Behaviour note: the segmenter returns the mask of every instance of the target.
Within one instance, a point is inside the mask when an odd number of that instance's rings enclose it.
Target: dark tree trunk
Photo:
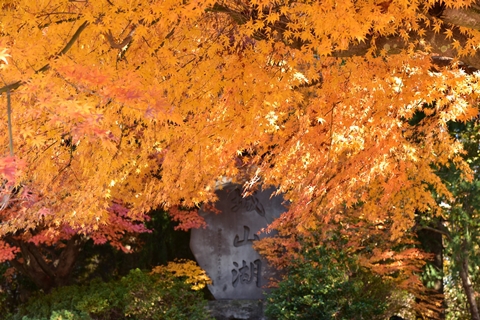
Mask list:
[[[54,253],[54,249],[50,250],[34,244],[30,242],[25,242],[16,240],[9,238],[10,242],[20,248],[21,252],[20,256],[22,259],[11,260],[12,266],[29,278],[41,289],[46,293],[50,292],[53,288],[69,284],[70,277],[76,261],[84,242],[81,236],[76,235],[69,239],[66,243],[58,257]]]
[[[462,282],[462,286],[466,295],[472,320],[480,320],[480,316],[478,306],[475,297],[475,292],[469,275],[468,262],[468,250],[464,248],[463,257],[457,257],[457,261],[460,266],[460,277]]]
[[[76,262],[78,256],[85,242],[84,242],[80,236],[75,236],[68,240],[66,247],[63,250],[58,261],[57,265],[55,269],[56,276],[55,281],[55,286],[63,286],[67,284],[70,280],[71,274]]]
[[[428,293],[429,298],[426,298],[430,301],[436,301],[439,306],[438,310],[432,310],[432,315],[426,317],[432,319],[445,319],[446,302],[444,296],[443,273],[443,234],[434,230],[442,230],[441,221],[438,221],[437,225],[433,225],[429,228],[425,228],[419,227],[417,234],[419,240],[421,244],[421,248],[426,252],[433,254],[433,259],[430,263],[442,276],[434,280],[432,285],[427,286],[429,290]],[[425,318],[424,314],[421,318]]]
[[[463,228],[463,239],[460,250],[454,257],[459,267],[460,271],[460,276],[465,295],[466,295],[472,320],[480,320],[480,315],[477,303],[475,297],[475,292],[469,273],[469,258],[471,254],[474,254],[474,250],[472,250],[472,244],[470,239],[467,235],[469,234],[469,224],[464,224]],[[462,209],[473,219],[475,215],[475,208],[469,198],[465,197],[463,201]]]

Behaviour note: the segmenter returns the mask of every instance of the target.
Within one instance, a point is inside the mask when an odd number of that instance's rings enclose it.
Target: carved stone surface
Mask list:
[[[191,233],[190,247],[198,263],[207,273],[214,283],[208,287],[216,299],[262,299],[269,278],[275,277],[275,270],[267,265],[266,261],[252,248],[252,242],[271,235],[258,232],[287,210],[282,204],[284,199],[280,196],[269,198],[275,190],[274,188],[256,192],[251,196],[243,198],[241,194],[241,186],[235,185],[229,185],[217,191],[218,200],[215,204],[215,208],[222,212],[218,214],[201,210],[200,215],[204,217],[208,228],[193,229]]]
[[[213,301],[208,301],[207,309],[212,317],[216,320],[265,320],[269,319],[265,315],[265,304],[263,300],[217,300]]]

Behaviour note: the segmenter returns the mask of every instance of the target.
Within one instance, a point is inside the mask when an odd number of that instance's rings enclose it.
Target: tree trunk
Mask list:
[[[21,259],[11,260],[12,266],[29,278],[41,289],[46,293],[50,292],[53,288],[66,285],[69,283],[71,273],[73,269],[79,253],[84,242],[80,236],[76,235],[67,241],[66,245],[61,250],[59,257],[56,256],[53,249],[46,254],[46,249],[29,242],[18,241],[10,238],[10,242],[21,249]]]
[[[56,271],[55,287],[67,285],[70,280],[71,273],[74,267],[78,256],[84,243],[84,242],[80,236],[76,235],[69,239],[66,246],[63,250],[59,257],[58,262],[56,260],[56,264],[55,273]]]
[[[424,302],[431,305],[431,302],[434,302],[435,308],[432,306],[431,310],[432,314],[429,316],[417,314],[417,318],[427,319],[445,319],[446,304],[444,295],[443,274],[443,234],[435,230],[441,230],[442,221],[437,221],[435,225],[432,223],[431,227],[427,227],[427,228],[419,226],[419,230],[417,232],[418,240],[420,241],[422,250],[429,253],[433,254],[433,259],[430,264],[443,275],[434,281],[433,286],[428,286],[427,299],[429,301],[416,301],[419,302]]]
[[[468,267],[468,255],[466,255],[462,258],[460,258],[457,260],[460,264],[460,276],[462,281],[462,285],[468,301],[471,317],[472,320],[480,320],[480,316],[477,303],[475,297],[475,292],[472,285],[469,274]],[[469,253],[464,252],[464,255]]]
[[[463,239],[462,244],[459,251],[456,256],[456,261],[460,268],[460,276],[465,295],[466,295],[469,306],[471,317],[472,320],[480,320],[480,316],[477,303],[475,297],[475,291],[472,284],[469,273],[469,257],[472,252],[472,245],[470,242],[470,236],[469,225],[467,224],[463,231]],[[468,197],[464,197],[462,208],[468,213],[469,217],[474,217],[475,209],[472,204]]]

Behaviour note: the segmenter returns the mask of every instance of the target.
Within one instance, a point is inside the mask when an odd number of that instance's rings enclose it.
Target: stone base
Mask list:
[[[264,300],[216,300],[214,301],[209,301],[207,307],[213,317],[217,320],[267,320],[264,314]]]

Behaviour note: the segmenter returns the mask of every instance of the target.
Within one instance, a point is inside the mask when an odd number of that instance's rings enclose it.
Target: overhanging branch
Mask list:
[[[463,27],[471,29],[480,30],[480,7],[477,0],[477,3],[476,3],[467,8],[456,9],[450,8],[445,8],[440,18],[442,20],[447,23],[457,26]]]
[[[88,21],[84,21],[79,27],[73,35],[69,41],[64,47],[63,49],[58,52],[55,56],[55,57],[59,57],[67,53],[88,25]],[[6,93],[6,92],[15,90],[25,83],[22,81],[16,81],[16,82],[6,85],[0,88],[0,94]],[[50,69],[50,64],[46,63],[43,67],[36,71],[36,73],[39,73],[44,72]]]
[[[478,52],[474,55],[460,57],[458,51],[454,48],[452,39],[448,39],[444,33],[437,33],[432,30],[427,30],[424,36],[420,37],[418,34],[413,32],[409,34],[409,38],[407,43],[401,36],[382,37],[374,40],[374,44],[371,38],[365,42],[356,45],[352,45],[346,50],[333,52],[331,56],[338,57],[348,57],[365,55],[375,43],[377,53],[384,49],[390,55],[397,54],[406,49],[412,43],[416,43],[416,49],[426,52],[428,51],[433,57],[443,57],[460,60],[463,63],[476,69],[480,69],[480,53]],[[461,46],[465,45],[468,39],[466,35],[462,34],[458,29],[453,29],[453,39],[459,42]]]
[[[389,55],[393,55],[398,53],[407,48],[412,43],[417,43],[416,49],[422,51],[431,53],[435,57],[444,57],[454,59],[458,59],[466,65],[480,70],[480,54],[478,53],[472,56],[460,56],[458,52],[453,45],[454,41],[458,41],[461,48],[467,44],[468,36],[459,32],[459,27],[463,27],[471,29],[480,30],[480,6],[478,3],[466,8],[455,9],[451,8],[443,8],[436,18],[444,22],[443,28],[437,33],[433,31],[431,27],[422,26],[426,32],[423,36],[419,36],[418,33],[411,32],[407,41],[399,36],[392,36],[376,38],[374,43],[372,37],[368,38],[365,42],[351,46],[346,50],[332,52],[331,56],[338,57],[348,57],[364,55],[375,45],[378,54],[382,50],[386,50]],[[227,14],[238,24],[244,24],[252,18],[244,13],[221,4],[216,3],[209,11]],[[280,35],[284,33],[289,20],[287,16],[281,16],[278,22],[270,27]],[[288,45],[294,48],[299,49],[307,43],[298,40]],[[447,28],[452,27],[452,38],[448,39],[445,32]],[[434,63],[439,62],[434,59]],[[265,39],[255,39],[258,40],[267,40]]]
[[[442,230],[435,228],[427,226],[422,226],[415,229],[418,230],[427,230],[444,235],[445,236],[450,240],[451,240],[451,234],[447,231],[449,230]]]

